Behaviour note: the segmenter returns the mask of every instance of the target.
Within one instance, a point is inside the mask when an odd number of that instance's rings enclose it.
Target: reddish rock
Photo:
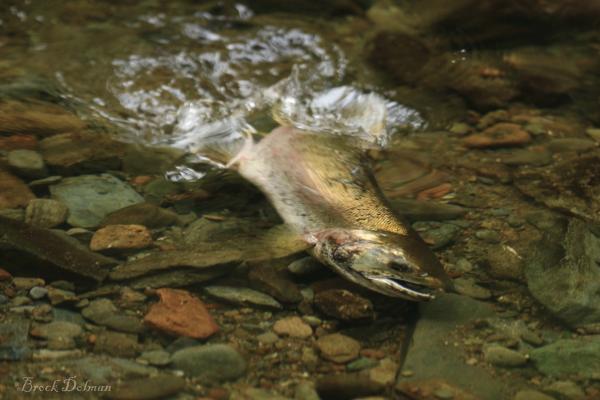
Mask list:
[[[463,139],[463,143],[466,147],[475,148],[505,147],[512,146],[519,146],[530,142],[531,138],[529,133],[523,129],[520,125],[511,123],[498,123],[479,133],[470,135]]]
[[[0,103],[0,132],[5,133],[20,133],[33,134],[41,136],[48,136],[66,132],[76,132],[80,131],[86,127],[85,123],[75,115],[61,107],[50,103],[32,102],[5,101]]]
[[[0,281],[4,281],[12,279],[12,275],[7,271],[1,268],[0,269]]]
[[[0,209],[25,207],[35,196],[24,182],[6,171],[0,170]]]
[[[156,290],[160,300],[157,304],[152,305],[149,311],[144,318],[144,322],[151,327],[175,336],[185,336],[198,339],[204,339],[218,332],[219,328],[216,324],[203,303],[197,298],[186,291],[164,288]]]
[[[357,358],[361,349],[361,346],[359,342],[347,336],[337,333],[321,336],[317,341],[316,344],[323,358],[338,363],[345,363]]]
[[[152,239],[150,231],[144,226],[140,225],[108,225],[95,232],[90,243],[90,249],[93,251],[116,250],[142,249],[152,245]]]
[[[13,136],[0,137],[0,150],[4,150],[7,151],[21,149],[35,150],[38,146],[38,142],[35,136],[31,135],[11,135]]]

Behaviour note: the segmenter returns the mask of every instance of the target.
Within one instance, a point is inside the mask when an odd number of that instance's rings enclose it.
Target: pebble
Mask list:
[[[54,321],[47,324],[39,325],[33,328],[30,332],[31,336],[47,339],[49,349],[56,350],[69,350],[75,348],[74,338],[82,334],[83,330],[81,326],[72,322],[60,321]]]
[[[597,143],[592,140],[580,138],[557,138],[550,140],[547,144],[548,149],[554,152],[562,152],[571,151],[580,152],[589,150],[593,148],[597,147]]]
[[[599,142],[600,142],[600,129],[596,128],[590,128],[586,130],[586,134],[596,141]]]
[[[0,282],[3,281],[7,281],[12,279],[12,275],[7,271],[1,268],[0,269]]]
[[[139,203],[120,209],[109,214],[101,221],[101,226],[120,224],[133,225],[142,225],[148,228],[159,228],[174,225],[179,222],[179,216],[175,212],[162,208],[150,203]]]
[[[267,332],[260,334],[257,336],[257,340],[262,343],[267,344],[272,344],[278,341],[280,339],[279,338],[275,333],[271,332]]]
[[[99,325],[105,326],[119,331],[133,333],[139,333],[143,331],[144,327],[141,321],[137,316],[127,315],[120,312],[113,302],[108,299],[101,298],[91,301],[89,305],[81,310],[83,317]]]
[[[459,135],[464,135],[470,132],[472,128],[468,124],[460,122],[454,122],[449,129],[450,132]]]
[[[13,284],[17,291],[25,290],[29,290],[36,286],[44,286],[45,282],[42,278],[38,278],[13,277]]]
[[[47,296],[49,299],[51,304],[54,305],[59,304],[65,302],[74,302],[79,300],[74,292],[60,289],[49,286],[49,287],[45,288],[48,290]]]
[[[280,336],[288,336],[296,338],[307,338],[312,336],[312,330],[311,326],[304,322],[301,318],[296,316],[292,316],[278,320],[273,326],[273,331]]]
[[[399,365],[390,358],[385,358],[380,361],[379,365],[369,370],[369,377],[372,381],[380,384],[383,386],[388,386],[394,383],[398,371]]]
[[[361,357],[347,364],[346,367],[347,371],[352,372],[354,372],[375,367],[379,364],[377,360],[371,358],[365,357]]]
[[[474,279],[461,277],[453,280],[454,287],[458,293],[477,299],[483,300],[488,299],[492,297],[492,293],[487,289],[478,285]]]
[[[9,166],[16,174],[25,178],[34,178],[34,179],[43,177],[48,173],[42,156],[36,151],[25,149],[15,150],[9,151],[7,155],[7,161]]]
[[[514,400],[555,400],[554,398],[543,393],[539,391],[530,389],[524,389],[526,390],[521,390],[517,392],[514,398]]]
[[[108,225],[96,231],[91,240],[90,247],[91,251],[108,251],[131,250],[143,249],[148,247],[153,243],[150,231],[144,225]]]
[[[41,299],[47,295],[49,290],[45,288],[40,286],[35,286],[29,290],[29,295],[32,299],[37,300]]]
[[[145,400],[169,398],[184,389],[186,382],[184,378],[169,374],[161,374],[161,375],[144,378],[129,380],[122,383],[117,386],[108,393],[107,398],[118,400]]]
[[[312,257],[306,257],[296,260],[289,264],[287,268],[289,272],[295,275],[300,276],[306,276],[315,274],[324,270],[324,266]]]
[[[294,400],[321,400],[312,382],[300,382],[295,389]]]
[[[479,239],[489,243],[496,244],[501,242],[501,238],[500,234],[496,231],[488,229],[483,229],[475,231],[475,236]]]
[[[52,197],[60,201],[68,207],[69,211],[67,222],[74,227],[91,228],[98,226],[104,217],[109,213],[134,204],[144,202],[143,197],[136,192],[129,185],[109,174],[87,175],[65,178],[56,185],[51,185],[49,189]]]
[[[23,296],[15,296],[11,301],[11,306],[16,307],[32,304],[32,300],[30,298]]]
[[[52,199],[33,199],[28,204],[25,213],[25,222],[43,228],[53,228],[65,222],[68,214],[68,208],[60,202]]]
[[[496,344],[492,344],[484,347],[483,352],[485,360],[494,365],[504,367],[516,367],[525,365],[528,360],[528,356],[516,351]]]
[[[156,290],[156,293],[159,297],[159,302],[152,305],[144,318],[144,322],[148,325],[163,332],[176,336],[184,336],[199,339],[204,339],[218,332],[219,328],[206,308],[204,303],[187,291],[164,288]]]
[[[145,351],[141,353],[139,359],[147,362],[152,365],[159,366],[163,366],[168,365],[171,361],[171,355],[167,351],[161,350],[148,350],[150,351]]]
[[[359,342],[347,336],[337,333],[326,335],[319,338],[316,343],[317,347],[321,353],[321,356],[326,359],[338,363],[345,363],[356,359],[359,355],[361,348],[361,346]]]
[[[523,145],[531,141],[531,137],[529,133],[523,129],[520,125],[511,123],[498,123],[484,130],[483,132],[470,135],[463,139],[463,143],[466,147],[475,148],[488,148],[499,147],[518,146]]]
[[[564,380],[554,382],[545,387],[545,391],[559,396],[559,398],[565,398],[569,400],[582,400],[586,398],[585,392],[573,381]]]
[[[105,353],[117,357],[131,358],[136,356],[138,349],[137,335],[108,331],[104,331],[98,333],[95,339],[94,346],[94,352],[99,353]]]
[[[0,169],[0,209],[11,209],[25,207],[30,201],[36,197],[25,183],[18,178],[7,172]]]
[[[316,294],[314,299],[315,305],[321,312],[331,317],[346,321],[357,320],[370,319],[374,318],[374,310],[371,301],[355,293],[342,289],[332,289],[322,291]]]
[[[235,349],[228,345],[222,344],[215,344],[211,345],[206,345],[190,347],[185,348],[176,352],[172,356],[172,362],[174,367],[184,371],[189,377],[196,377],[205,382],[210,382],[231,381],[239,378],[245,374],[246,368],[246,363],[244,359]]]
[[[301,318],[312,327],[317,327],[321,325],[322,324],[322,320],[319,318],[315,316],[307,315],[305,315]]]
[[[263,307],[276,310],[282,309],[281,304],[271,297],[263,293],[251,289],[239,287],[217,286],[208,286],[203,289],[210,295],[218,299],[222,300],[241,306],[252,306]]]
[[[248,278],[253,287],[272,296],[277,300],[284,303],[290,303],[294,304],[299,303],[302,299],[302,295],[297,285],[289,279],[287,271],[278,271],[275,266],[268,263],[260,265],[255,265],[248,274]]]

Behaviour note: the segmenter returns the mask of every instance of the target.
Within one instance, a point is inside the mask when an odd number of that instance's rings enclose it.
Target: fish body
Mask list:
[[[191,106],[181,119],[178,145],[216,165],[236,170],[265,194],[288,226],[312,245],[311,254],[343,277],[360,285],[389,296],[421,301],[432,299],[435,291],[452,286],[439,261],[414,230],[389,207],[370,171],[365,155],[365,149],[385,142],[386,105],[382,98],[374,94],[362,94],[346,87],[335,88],[314,99],[310,106],[302,105],[297,97],[298,80],[291,79],[292,95],[282,96],[278,106],[273,107],[273,118],[282,125],[258,141],[254,140],[252,127],[241,117],[233,115],[228,118],[202,124],[193,124],[193,116],[201,114]]]

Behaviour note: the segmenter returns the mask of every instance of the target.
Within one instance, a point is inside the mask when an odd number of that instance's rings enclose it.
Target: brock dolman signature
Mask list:
[[[38,383],[34,382],[32,377],[23,377],[21,382],[17,382],[16,387],[17,391],[28,393],[38,392],[108,392],[112,390],[111,385],[97,385],[91,384],[89,380],[82,381],[78,381],[76,376],[72,376],[62,379],[58,379],[50,382]]]

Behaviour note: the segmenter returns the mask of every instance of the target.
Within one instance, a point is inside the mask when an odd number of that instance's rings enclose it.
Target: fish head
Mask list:
[[[451,282],[438,259],[417,234],[411,231],[407,235],[378,231],[343,229],[326,229],[313,235],[314,243],[313,254],[322,262],[329,266],[339,274],[359,285],[388,296],[401,298],[413,301],[425,301],[433,299],[436,292],[451,288]]]

